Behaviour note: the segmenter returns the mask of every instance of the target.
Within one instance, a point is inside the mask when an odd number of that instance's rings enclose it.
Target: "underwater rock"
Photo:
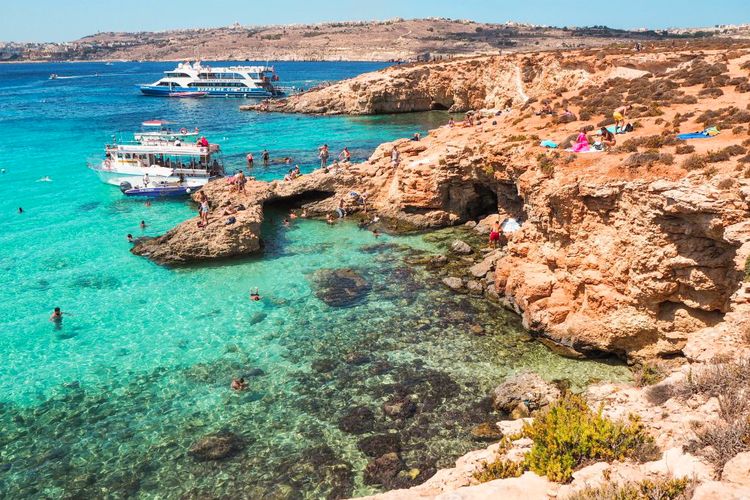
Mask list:
[[[243,375],[247,378],[252,377],[262,376],[266,374],[265,373],[262,369],[258,368],[252,368]]]
[[[461,290],[463,287],[463,282],[461,278],[455,277],[445,277],[442,281],[447,287],[455,291]]]
[[[364,473],[364,480],[365,484],[380,484],[387,488],[397,476],[400,471],[404,468],[404,464],[399,455],[395,452],[391,452],[383,455],[367,464]]]
[[[388,453],[399,453],[401,450],[401,443],[399,435],[394,433],[389,433],[387,434],[378,434],[366,437],[359,441],[358,446],[359,449],[368,456],[373,457],[379,457]]]
[[[345,361],[347,364],[359,366],[370,362],[371,358],[366,354],[360,351],[356,351],[350,353],[345,356]]]
[[[470,329],[471,333],[477,336],[481,336],[486,334],[486,333],[485,329],[480,325],[478,324],[474,324],[470,326]]]
[[[336,366],[336,362],[331,359],[326,358],[322,359],[318,359],[314,360],[311,364],[311,368],[315,371],[319,373],[326,373],[334,370]]]
[[[373,375],[382,375],[391,371],[393,367],[389,361],[385,360],[379,360],[374,362],[369,372]]]
[[[486,422],[476,425],[470,429],[470,433],[473,439],[477,441],[496,441],[502,439],[503,434],[495,423]]]
[[[552,384],[548,383],[534,373],[524,373],[507,380],[492,391],[494,409],[509,413],[516,409],[520,403],[524,404],[530,411],[535,411],[548,405],[560,397],[560,390]]]
[[[370,285],[360,274],[351,269],[323,269],[314,273],[313,280],[315,287],[315,293],[317,297],[328,305],[334,307],[343,307],[352,305],[358,302],[364,298],[370,290]]]
[[[210,435],[202,438],[192,445],[187,453],[197,460],[201,461],[220,460],[230,457],[236,454],[244,448],[244,444],[241,437],[231,432],[222,432]]]
[[[451,245],[451,249],[454,253],[466,255],[471,254],[473,251],[470,245],[465,242],[461,240],[455,240]]]
[[[258,312],[253,315],[249,321],[250,326],[251,325],[255,325],[259,323],[260,323],[266,319],[268,315],[266,313],[262,312]]]
[[[372,431],[374,424],[374,412],[367,407],[359,406],[351,409],[340,419],[338,425],[339,429],[345,432],[353,434],[360,434]]]
[[[436,269],[444,266],[448,264],[448,257],[444,255],[437,255],[429,258],[427,262],[427,267],[430,269]]]
[[[397,396],[387,401],[383,404],[383,410],[386,415],[392,418],[402,419],[412,417],[416,411],[416,404],[408,397]]]
[[[474,280],[470,280],[466,282],[466,287],[470,294],[475,295],[481,295],[484,290],[482,284],[478,281]]]

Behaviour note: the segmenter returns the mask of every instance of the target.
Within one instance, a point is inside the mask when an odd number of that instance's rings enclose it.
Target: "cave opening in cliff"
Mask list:
[[[470,219],[474,219],[491,214],[497,213],[498,209],[498,198],[497,193],[484,184],[476,184],[472,185],[473,191],[473,195],[466,201],[465,210],[466,214]]]
[[[437,111],[448,111],[449,107],[442,103],[433,101],[430,105],[430,110]]]
[[[280,198],[270,200],[264,203],[264,207],[270,207],[289,210],[292,209],[298,209],[308,204],[318,202],[330,198],[336,194],[333,192],[318,190],[310,190],[296,195]]]

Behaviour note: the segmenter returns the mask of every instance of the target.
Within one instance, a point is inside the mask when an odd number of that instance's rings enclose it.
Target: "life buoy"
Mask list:
[[[187,133],[187,129],[185,128],[181,128],[180,131],[181,134],[185,134]]]

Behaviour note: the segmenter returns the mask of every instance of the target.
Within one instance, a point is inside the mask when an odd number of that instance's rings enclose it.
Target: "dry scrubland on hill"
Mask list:
[[[558,393],[536,382],[514,385],[520,395],[502,408],[516,416],[542,418],[526,430],[520,420],[498,424],[502,442],[459,459],[455,469],[443,470],[417,488],[386,493],[382,498],[568,498],[652,498],[737,499],[750,497],[750,395],[746,381],[750,349],[750,44],[739,42],[723,46],[655,47],[641,54],[617,49],[560,53],[522,54],[388,69],[279,103],[280,110],[304,112],[375,112],[434,108],[475,109],[480,120],[471,126],[441,127],[417,142],[405,139],[381,145],[368,160],[337,176],[319,171],[291,182],[252,183],[249,195],[232,194],[224,183],[211,183],[205,190],[214,202],[255,204],[235,226],[224,226],[219,218],[203,232],[190,220],[160,238],[138,244],[133,251],[170,263],[238,255],[259,249],[257,229],[263,203],[282,199],[305,206],[310,214],[328,214],[352,189],[368,193],[371,204],[391,228],[430,228],[467,223],[482,232],[496,215],[517,217],[523,224],[500,253],[468,253],[474,264],[469,270],[440,259],[447,284],[458,293],[477,293],[517,311],[535,335],[568,356],[613,353],[639,365],[636,387],[606,384],[592,386],[583,396],[595,408],[603,404],[603,416],[616,420],[637,413],[639,422],[619,425],[600,421],[573,399],[549,406]],[[625,103],[633,106],[627,117],[636,131],[617,137],[617,145],[605,153],[579,154],[541,148],[540,139],[551,139],[566,146],[581,128],[589,130],[612,123],[612,110]],[[387,485],[398,476],[398,457],[384,456],[367,466]],[[708,126],[718,126],[722,133],[711,139],[676,140],[677,133],[700,131]],[[562,441],[571,447],[562,457],[549,443]],[[536,116],[544,101],[559,114]],[[638,444],[638,452],[618,449],[621,440]],[[397,166],[389,160],[393,146],[401,153]],[[510,386],[492,396],[506,402]],[[574,117],[561,115],[569,107]]]
[[[633,32],[602,27],[569,29],[523,25],[514,23],[492,24],[442,19],[427,19],[326,23],[311,25],[263,26],[235,26],[218,28],[174,30],[158,32],[116,33],[111,32],[99,33],[65,44],[14,44],[3,49],[0,43],[0,60],[190,60],[194,59],[215,60],[370,60],[376,61],[411,60],[427,55],[445,57],[460,55],[495,54],[502,50],[520,51],[599,46],[613,43],[701,35],[696,29],[678,33]],[[736,36],[742,29],[724,29],[712,33],[717,36]]]

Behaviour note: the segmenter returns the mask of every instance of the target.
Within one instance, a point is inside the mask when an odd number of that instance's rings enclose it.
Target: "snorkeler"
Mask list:
[[[238,379],[233,379],[230,386],[232,390],[239,391],[241,391],[247,388],[247,384],[244,379],[242,377]]]
[[[260,295],[259,294],[259,290],[257,286],[254,290],[251,290],[250,295],[250,300],[255,301],[260,301],[261,299]]]

